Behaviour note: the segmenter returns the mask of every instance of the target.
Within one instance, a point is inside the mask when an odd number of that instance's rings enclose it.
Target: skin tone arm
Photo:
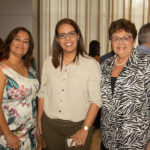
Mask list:
[[[15,149],[19,149],[20,145],[20,141],[19,141],[18,137],[17,137],[11,133],[10,129],[9,128],[2,109],[1,107],[3,94],[3,92],[5,87],[6,81],[7,83],[7,79],[6,77],[2,72],[0,69],[0,84],[1,82],[0,87],[0,130],[4,135],[6,139],[7,143],[10,148],[14,147]]]
[[[150,141],[149,144],[147,146],[146,150],[150,150]]]
[[[38,101],[38,109],[37,122],[37,133],[38,135],[42,134],[41,125],[41,119],[43,112],[43,107],[44,99],[43,98],[39,98]]]
[[[99,110],[99,108],[96,104],[92,103],[89,108],[86,118],[83,125],[86,125],[90,128],[94,122],[96,118],[97,114]],[[73,141],[72,139],[71,146],[75,140],[76,142],[76,146],[79,146],[84,145],[88,134],[88,131],[86,131],[82,128],[76,132],[72,137]]]

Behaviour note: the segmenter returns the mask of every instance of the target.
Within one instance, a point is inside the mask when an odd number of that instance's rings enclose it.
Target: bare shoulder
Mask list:
[[[2,99],[5,86],[5,85],[7,82],[7,78],[4,74],[0,68],[0,106],[2,103]]]
[[[1,85],[0,83],[0,88],[6,84],[7,80],[7,77],[6,76],[2,71],[0,67],[0,81]]]

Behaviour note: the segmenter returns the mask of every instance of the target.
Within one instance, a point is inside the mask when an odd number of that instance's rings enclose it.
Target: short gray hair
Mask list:
[[[138,36],[138,41],[139,45],[144,45],[142,44],[149,43],[150,41],[150,23],[146,23],[148,24],[145,24],[140,28]]]

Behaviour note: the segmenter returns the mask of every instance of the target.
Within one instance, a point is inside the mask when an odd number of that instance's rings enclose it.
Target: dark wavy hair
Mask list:
[[[0,53],[2,51],[4,42],[0,37]],[[0,61],[1,59],[1,53],[0,55]]]
[[[29,67],[30,66],[33,59],[33,54],[34,42],[31,34],[29,30],[28,30],[24,27],[18,27],[16,28],[15,28],[11,31],[10,32],[6,38],[4,42],[3,48],[1,52],[0,53],[1,59],[4,60],[2,59],[7,59],[9,58],[10,50],[10,45],[13,40],[20,31],[26,32],[29,36],[29,48],[27,52],[22,58],[22,60],[23,60],[26,67]]]
[[[56,25],[55,29],[55,33],[52,47],[53,54],[52,55],[52,62],[55,68],[59,67],[60,65],[62,69],[63,63],[62,64],[63,59],[60,59],[62,57],[63,58],[63,50],[59,43],[57,42],[58,34],[59,34],[58,31],[59,27],[64,24],[68,24],[74,27],[74,28],[76,32],[79,37],[77,44],[77,52],[75,57],[73,61],[75,62],[76,59],[78,59],[80,53],[83,57],[85,52],[86,55],[86,52],[84,47],[83,38],[79,27],[75,21],[69,18],[66,18],[62,19],[59,21],[58,22]]]
[[[112,22],[108,31],[109,35],[109,39],[111,40],[113,34],[118,31],[121,30],[123,30],[129,33],[131,33],[134,40],[136,39],[137,33],[136,27],[134,23],[133,23],[129,20],[125,19],[121,18],[123,19],[119,19],[117,20]]]
[[[96,40],[92,40],[89,45],[89,55],[93,57],[98,56],[100,56],[100,45],[99,41]]]

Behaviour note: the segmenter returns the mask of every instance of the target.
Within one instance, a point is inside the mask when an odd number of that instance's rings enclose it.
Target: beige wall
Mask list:
[[[0,33],[0,38],[1,36],[4,40],[5,39],[9,31],[11,30],[15,27],[20,26],[24,26],[30,30],[31,32],[32,30],[32,1],[30,0],[0,0]]]
[[[4,40],[9,32],[14,28],[19,26],[23,26],[30,30],[33,36],[34,42],[35,42],[34,55],[36,61],[37,67],[38,65],[38,27],[38,0],[0,0],[0,37]]]

